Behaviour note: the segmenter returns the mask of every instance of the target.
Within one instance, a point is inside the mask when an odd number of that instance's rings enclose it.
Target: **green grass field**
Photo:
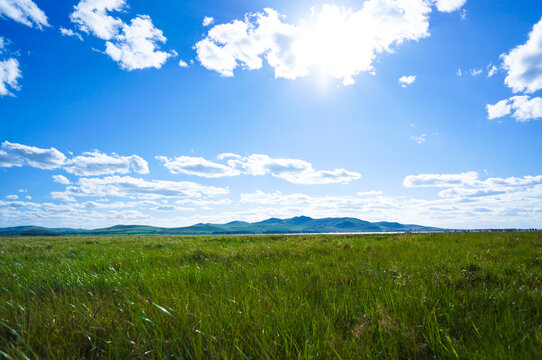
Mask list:
[[[0,238],[0,359],[58,358],[144,359],[148,358],[285,359],[337,358],[348,359],[376,358],[467,359],[542,359],[542,232],[526,233],[461,233],[373,235],[225,236],[188,237],[94,237]]]

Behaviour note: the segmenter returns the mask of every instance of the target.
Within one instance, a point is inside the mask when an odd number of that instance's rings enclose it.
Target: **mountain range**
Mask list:
[[[367,232],[420,232],[443,231],[443,229],[418,225],[406,225],[395,222],[369,222],[354,218],[331,218],[315,219],[303,216],[286,219],[271,218],[263,221],[251,223],[243,221],[234,221],[224,224],[201,223],[185,227],[169,228],[139,225],[118,225],[106,228],[92,230],[65,228],[48,228],[36,226],[24,226],[0,228],[0,235],[21,236],[47,236],[70,235],[201,235],[224,234],[283,234],[306,233],[344,233]]]

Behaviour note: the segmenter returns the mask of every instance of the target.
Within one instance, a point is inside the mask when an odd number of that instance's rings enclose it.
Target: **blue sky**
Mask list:
[[[256,221],[270,217],[311,216],[350,216],[372,221],[386,220],[446,227],[542,227],[542,97],[542,5],[541,1],[389,0],[296,2],[292,1],[200,1],[196,2],[116,0],[51,1],[0,0],[0,227],[27,224],[92,228],[117,224],[188,225],[199,222]]]

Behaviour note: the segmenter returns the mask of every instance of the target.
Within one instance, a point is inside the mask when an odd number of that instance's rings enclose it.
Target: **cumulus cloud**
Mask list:
[[[31,0],[0,0],[0,16],[9,18],[15,21],[30,27],[36,27],[42,30],[42,26],[49,27],[46,14]]]
[[[174,54],[158,50],[160,43],[165,43],[166,39],[161,30],[154,27],[151,18],[147,15],[138,15],[131,20],[130,24],[123,22],[120,18],[111,16],[109,12],[119,12],[125,10],[127,6],[125,0],[81,0],[75,7],[73,12],[70,16],[71,21],[83,32],[92,34],[101,39],[106,41],[105,53],[118,63],[121,68],[129,71],[153,67],[160,68]]]
[[[349,216],[371,221],[394,221],[454,228],[468,227],[475,228],[494,226],[500,228],[504,226],[517,227],[515,226],[532,227],[537,225],[542,219],[540,198],[542,191],[539,185],[498,194],[486,192],[485,196],[471,197],[442,197],[432,200],[401,197],[392,197],[379,195],[370,197],[348,196],[312,196],[304,194],[283,194],[279,192],[271,193],[256,192],[241,195],[241,202],[245,204],[257,204],[265,207],[253,208],[248,211],[238,211],[230,214],[222,213],[219,217],[226,217],[230,220],[262,220],[269,217],[289,217],[302,214],[317,218],[324,217]]]
[[[405,177],[403,184],[405,187],[416,188],[428,188],[433,187],[446,189],[439,192],[440,196],[446,198],[474,198],[510,194],[527,191],[534,192],[539,195],[542,195],[542,175],[534,176],[527,176],[520,178],[516,177],[502,178],[489,178],[485,180],[480,180],[477,172],[470,172],[455,174],[430,174],[412,175]]]
[[[126,176],[122,177],[118,176],[111,176],[102,178],[80,178],[76,184],[66,187],[65,192],[54,192],[50,194],[56,199],[69,200],[82,196],[89,197],[122,197],[140,199],[179,198],[200,198],[203,196],[213,196],[224,195],[228,193],[228,189],[219,187],[207,186],[192,182],[181,182],[156,180],[148,181],[143,179]]]
[[[10,200],[16,200],[18,199],[18,195],[7,195],[6,198]]]
[[[206,27],[209,26],[214,23],[214,18],[212,17],[205,16],[202,22],[202,25]]]
[[[75,184],[75,189],[58,194],[67,198],[71,197],[73,202],[56,204],[52,203],[37,203],[26,201],[0,201],[0,223],[7,225],[16,222],[50,225],[54,222],[62,227],[72,223],[79,227],[90,227],[94,224],[112,225],[132,221],[160,226],[180,226],[203,222],[222,223],[233,220],[259,221],[271,217],[285,218],[304,214],[315,218],[324,217],[349,216],[371,221],[395,221],[453,228],[508,227],[536,227],[542,220],[542,175],[518,177],[480,179],[477,173],[468,172],[460,174],[430,174],[407,177],[419,188],[434,189],[439,197],[432,199],[422,199],[404,196],[387,196],[381,191],[367,191],[351,195],[314,195],[310,194],[254,191],[240,194],[239,201],[227,211],[213,212],[211,206],[229,205],[233,202],[229,198],[217,197],[209,198],[204,194],[198,197],[176,197],[178,188],[169,184],[149,185],[153,181],[140,183],[114,176],[120,180],[88,179],[92,184]],[[117,201],[102,198],[107,194],[120,194],[135,199],[128,201]],[[76,201],[87,196],[100,198],[92,201]],[[163,189],[174,189],[174,193],[162,194]],[[193,215],[173,213],[194,210]],[[167,216],[160,215],[167,210]]]
[[[44,149],[5,141],[1,146],[0,155],[0,167],[19,167],[25,165],[42,169],[53,169],[62,168],[69,173],[79,176],[94,176],[120,174],[126,174],[133,172],[141,174],[145,174],[149,173],[148,164],[144,159],[136,155],[126,156],[122,156],[115,154],[108,155],[96,150],[93,152],[86,152],[79,156],[76,156],[68,159],[63,153],[52,147],[48,149]],[[54,176],[55,181],[59,176]]]
[[[20,69],[18,60],[12,57],[5,60],[0,60],[0,96],[13,95],[12,91],[21,89],[18,80],[22,77]]]
[[[48,149],[44,149],[5,141],[1,144],[2,151],[0,151],[0,166],[5,167],[11,167],[15,166],[19,167],[26,164],[32,167],[43,169],[55,169],[60,167],[64,164],[66,157],[63,153],[52,147]]]
[[[172,54],[158,50],[158,43],[165,43],[166,39],[160,29],[155,28],[150,17],[145,15],[141,15],[131,20],[131,25],[123,24],[122,32],[115,37],[115,41],[110,41],[106,42],[106,52],[111,58],[119,63],[121,68],[127,70],[142,69],[152,67],[159,69]]]
[[[475,77],[481,74],[484,71],[481,69],[471,69],[470,72],[473,77]]]
[[[542,98],[538,97],[531,98],[526,95],[514,96],[508,99],[504,99],[493,105],[487,104],[488,118],[490,119],[500,118],[511,114],[518,122],[525,122],[542,117]]]
[[[486,105],[486,107],[488,114],[488,119],[494,119],[503,117],[510,114],[511,112],[511,108],[510,101],[507,99],[503,100],[502,100],[497,103],[493,105],[490,104]]]
[[[504,82],[515,92],[522,92],[533,93],[538,90],[542,89],[542,18],[533,28],[526,43],[518,46],[508,53],[502,56],[504,69],[508,72]]]
[[[518,120],[516,121],[524,122],[528,121],[532,119],[537,119],[542,117],[542,98],[539,97],[531,98],[528,96],[515,96],[509,99],[512,101],[512,107],[515,111],[512,116]]]
[[[178,65],[183,68],[187,68],[189,66],[188,63],[181,59],[180,61],[179,59]]]
[[[404,88],[408,86],[409,85],[413,84],[416,79],[416,77],[415,75],[411,75],[409,76],[403,76],[398,79],[399,84]]]
[[[80,30],[86,33],[92,33],[97,37],[104,40],[110,40],[118,33],[123,24],[122,20],[108,15],[108,12],[116,11],[120,11],[124,9],[126,5],[125,0],[82,0],[74,8],[74,12],[70,16],[71,21],[77,25]]]
[[[211,28],[206,37],[195,45],[198,60],[206,68],[217,72],[224,76],[233,76],[238,65],[247,70],[261,69],[264,58],[274,70],[276,78],[294,79],[308,75],[313,69],[342,80],[345,85],[354,84],[354,77],[361,72],[374,71],[373,64],[379,54],[393,52],[396,46],[408,40],[419,40],[429,36],[428,27],[428,17],[431,11],[432,2],[425,0],[369,0],[364,2],[361,9],[357,11],[326,4],[308,20],[300,20],[297,25],[286,23],[284,17],[274,10],[268,8],[261,12],[245,15],[244,19],[216,25]],[[436,1],[437,8],[442,11],[453,11],[464,4],[466,0],[456,1]]]
[[[116,154],[108,155],[95,150],[94,152],[84,152],[81,156],[77,156],[66,161],[64,168],[67,172],[79,176],[93,176],[119,174],[127,174],[131,172],[135,172],[141,174],[145,174],[149,173],[148,164],[144,159],[136,155],[128,156],[120,156]]]
[[[434,1],[438,10],[442,12],[452,12],[457,10],[464,6],[467,0],[436,0]]]
[[[249,212],[243,213],[237,212],[237,219],[243,220],[273,216],[284,217],[302,214],[315,217],[338,216],[351,216],[372,221],[386,220],[440,226],[447,224],[460,224],[475,227],[495,225],[501,227],[506,224],[529,227],[542,221],[542,175],[534,176],[480,179],[475,171],[457,174],[427,174],[406,176],[404,186],[418,188],[438,188],[438,199],[425,200],[402,196],[398,197],[383,196],[383,192],[361,193],[356,196],[313,196],[299,193],[285,194],[279,191],[269,193],[261,191],[240,194],[241,204],[259,204],[267,207],[252,210],[252,216]]]
[[[184,174],[210,178],[215,178],[229,176],[235,176],[240,174],[239,171],[228,166],[210,161],[200,157],[196,157],[182,156],[171,159],[163,156],[157,156],[156,158],[163,163],[163,164],[171,173],[176,174],[182,173]]]
[[[20,90],[19,79],[22,78],[18,60],[14,57],[8,57],[5,59],[0,59],[0,96],[13,95],[12,90]],[[7,52],[5,48],[8,41],[0,36],[0,56]]]
[[[309,162],[297,159],[281,158],[272,158],[267,155],[255,154],[248,156],[241,156],[236,154],[224,153],[217,156],[218,160],[226,160],[225,164],[210,161],[203,158],[195,157],[183,156],[172,159],[162,156],[156,157],[174,174],[180,173],[205,177],[217,177],[234,176],[242,174],[257,176],[270,175],[297,184],[320,184],[341,183],[345,184],[362,177],[359,173],[348,171],[344,169],[324,170],[315,170]]]
[[[54,182],[65,185],[67,185],[71,183],[69,179],[62,175],[53,175],[52,177]]]
[[[345,184],[361,178],[361,174],[343,169],[325,170],[315,170],[309,162],[303,160],[286,158],[272,158],[267,155],[258,154],[254,154],[249,156],[237,158],[232,158],[226,162],[230,167],[239,171],[244,174],[256,176],[268,174],[275,177],[280,178],[295,184],[320,184],[341,183]]]

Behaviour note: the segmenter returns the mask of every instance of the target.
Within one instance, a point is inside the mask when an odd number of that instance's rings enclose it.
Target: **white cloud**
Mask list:
[[[63,36],[74,37],[75,37],[80,40],[83,41],[82,35],[72,29],[68,29],[61,27],[60,26],[60,31]]]
[[[92,33],[100,39],[106,40],[106,53],[114,60],[118,62],[121,68],[127,70],[143,69],[152,67],[159,68],[174,54],[158,50],[158,43],[165,43],[166,39],[160,29],[155,28],[150,17],[146,15],[138,15],[132,19],[130,24],[124,23],[120,18],[111,16],[108,12],[121,12],[127,7],[125,0],[83,0],[75,7],[75,11],[70,16],[71,21],[77,25],[80,30],[86,33]]]
[[[511,108],[510,101],[507,99],[503,100],[502,100],[497,103],[493,105],[489,104],[485,105],[488,113],[488,119],[492,119],[499,118],[503,117],[511,113]]]
[[[16,195],[7,195],[6,198],[10,200],[17,200],[18,198],[18,196]]]
[[[498,68],[495,66],[490,64],[487,69],[488,70],[488,74],[487,77],[491,77],[495,75],[498,71]]]
[[[86,33],[92,33],[99,38],[105,40],[110,40],[119,33],[119,29],[122,27],[123,23],[119,18],[115,18],[107,14],[108,12],[115,11],[122,11],[126,6],[125,0],[82,0],[74,7],[75,11],[70,16],[71,21],[76,24],[80,30]]]
[[[215,196],[228,194],[228,188],[223,188],[211,186],[205,186],[197,183],[185,181],[181,182],[156,180],[148,181],[143,179],[126,176],[122,177],[118,176],[110,176],[102,178],[80,178],[76,184],[68,186],[64,192],[54,192],[50,194],[56,199],[67,200],[72,200],[76,197],[84,196],[103,197],[125,197],[135,199],[182,198],[200,198],[203,196]]]
[[[542,98],[538,97],[531,98],[525,95],[520,96],[514,96],[509,99],[505,99],[500,101],[494,105],[487,104],[488,118],[491,119],[500,118],[510,114],[513,112],[512,116],[519,122],[525,122],[542,117]]]
[[[297,184],[322,184],[341,183],[345,184],[362,177],[359,173],[348,171],[344,169],[324,170],[317,170],[313,169],[312,164],[304,160],[284,158],[272,158],[267,155],[255,154],[248,156],[244,156],[228,153],[224,153],[217,156],[218,160],[226,160],[226,164],[222,164],[210,161],[203,158],[195,157],[183,156],[172,159],[162,156],[156,157],[169,169],[171,173],[180,173],[205,177],[217,177],[234,176],[242,174],[257,176],[270,175]]]
[[[233,220],[259,221],[271,217],[285,218],[300,215],[305,215],[317,218],[326,217],[353,217],[371,221],[396,221],[406,224],[411,223],[452,228],[509,227],[534,227],[542,224],[542,175],[518,177],[480,179],[475,171],[459,174],[430,174],[405,177],[418,187],[427,188],[425,192],[433,190],[438,197],[429,200],[403,196],[386,196],[380,191],[368,191],[351,195],[338,196],[258,191],[240,194],[239,201],[230,207],[232,211],[213,211],[209,206],[219,206],[232,204],[230,199],[220,197],[209,199],[204,195],[197,197],[176,197],[178,188],[169,184],[148,185],[156,182],[139,183],[140,179],[113,177],[121,180],[88,179],[90,184],[76,184],[75,189],[59,194],[75,201],[70,203],[37,203],[25,201],[0,201],[0,223],[6,226],[15,223],[34,224],[50,226],[52,222],[60,226],[85,227],[109,226],[114,224],[134,222],[159,226],[180,226],[203,222],[222,223]],[[100,198],[93,201],[75,202],[76,198],[88,196],[115,196],[120,194],[126,197],[147,200],[116,201]],[[164,190],[174,189],[174,193],[162,194]],[[186,211],[195,211],[193,215],[187,216]]]
[[[526,176],[522,178],[513,177],[505,178],[489,178],[485,180],[479,180],[477,172],[468,172],[459,174],[427,174],[407,176],[402,183],[406,187],[437,187],[446,189],[439,192],[439,197],[448,198],[471,199],[492,196],[509,196],[513,194],[523,193],[529,196],[542,196],[542,175],[534,176]]]
[[[32,198],[32,196],[28,195],[27,195],[24,197],[28,200],[31,200]]]
[[[44,149],[5,141],[1,146],[0,155],[0,167],[19,167],[25,165],[42,169],[53,169],[62,168],[69,173],[79,176],[94,176],[120,174],[126,174],[133,172],[141,174],[145,174],[149,173],[148,164],[145,160],[136,155],[126,156],[120,156],[114,153],[110,155],[102,153],[96,149],[94,152],[86,152],[81,155],[67,159],[63,153],[52,147],[48,149]]]
[[[268,174],[296,184],[320,184],[341,183],[345,184],[361,178],[360,173],[348,171],[344,169],[324,170],[317,170],[313,169],[312,164],[304,160],[285,158],[272,158],[266,155],[258,154],[254,154],[249,156],[238,158],[234,158],[227,161],[229,166],[243,173],[255,176]]]
[[[404,178],[403,182],[403,186],[410,188],[437,187],[449,187],[457,185],[466,184],[473,184],[477,179],[479,175],[475,172],[464,172],[466,173],[454,174],[430,174],[410,175]]]
[[[55,169],[61,167],[64,163],[67,157],[55,148],[44,149],[5,141],[2,143],[1,147],[3,151],[0,151],[0,166],[5,167],[10,167],[15,166],[19,167],[26,164],[32,167],[43,169]]]
[[[428,29],[428,16],[431,11],[431,4],[425,0],[369,0],[363,3],[361,10],[355,11],[333,5],[326,4],[308,20],[301,20],[296,26],[283,21],[284,17],[272,9],[266,9],[262,12],[247,14],[243,20],[235,20],[231,23],[214,25],[209,31],[206,38],[196,44],[197,58],[205,68],[219,72],[222,76],[233,76],[235,68],[239,66],[249,70],[261,69],[264,57],[274,70],[276,78],[294,79],[308,75],[312,68],[336,78],[341,79],[345,85],[354,83],[353,77],[362,72],[374,72],[373,63],[379,54],[393,51],[395,47],[405,41],[422,39],[429,36]],[[441,2],[440,9],[452,9]]]
[[[510,98],[512,102],[512,107],[515,111],[512,116],[521,122],[525,122],[533,119],[537,119],[542,117],[542,98],[538,97],[532,98],[532,99],[527,96],[515,96]]]
[[[406,86],[413,84],[416,79],[416,76],[414,75],[410,75],[408,76],[402,76],[398,81],[404,89]]]
[[[19,167],[23,165],[23,160],[18,157],[11,154],[9,154],[4,151],[0,150],[0,167]]]
[[[94,152],[86,152],[79,156],[70,159],[65,163],[64,168],[67,172],[79,176],[93,176],[118,174],[127,174],[131,172],[135,172],[141,174],[145,174],[149,173],[148,164],[144,159],[136,155],[128,156],[120,156],[116,154],[108,155],[95,150]]]
[[[222,153],[216,156],[218,160],[223,160],[229,158],[237,158],[237,159],[241,158],[241,156],[237,154],[231,153]]]
[[[475,77],[481,74],[484,71],[481,69],[471,69],[470,72],[473,77]]]
[[[413,141],[417,143],[417,144],[421,144],[425,142],[426,140],[426,135],[425,133],[418,136],[412,136],[411,139]]]
[[[212,17],[205,16],[202,22],[202,25],[206,27],[209,26],[214,23],[214,18]]]
[[[508,72],[505,82],[514,92],[519,92],[524,91],[528,93],[533,93],[538,90],[542,89],[542,18],[533,28],[526,43],[518,46],[509,53],[502,56],[504,67]]]
[[[491,178],[481,181],[475,172],[460,174],[430,174],[422,175],[417,187],[433,187],[440,188],[437,199],[425,200],[401,196],[397,197],[383,196],[380,192],[372,196],[313,196],[302,194],[284,194],[280,192],[267,193],[260,191],[242,194],[240,200],[241,204],[259,204],[267,207],[220,215],[232,220],[261,220],[267,217],[288,217],[302,214],[314,217],[349,216],[371,221],[395,221],[444,227],[468,227],[472,228],[517,226],[528,227],[538,226],[542,221],[542,175],[519,178]],[[408,176],[406,183],[420,176]]]
[[[71,183],[69,179],[62,175],[53,175],[52,177],[54,182],[65,185],[67,185]]]
[[[240,174],[239,171],[228,166],[210,161],[200,157],[196,157],[182,156],[172,159],[162,156],[155,157],[164,164],[164,165],[171,173],[176,174],[182,173],[184,174],[210,178],[215,178],[229,176],[235,176]]]
[[[461,77],[463,74],[461,69],[458,69],[456,73],[457,75],[457,76]]]
[[[0,0],[0,17],[8,17],[15,21],[30,27],[35,26],[40,29],[44,26],[49,26],[45,13],[31,0]]]
[[[114,41],[107,41],[105,53],[109,55],[113,60],[117,61],[122,69],[129,70],[141,69],[153,67],[159,69],[172,54],[158,50],[158,43],[165,43],[166,39],[160,29],[155,28],[150,17],[146,15],[140,15],[131,20],[131,25],[123,24],[121,33],[116,36]]]
[[[467,0],[433,0],[436,4],[437,9],[442,12],[452,12],[458,10],[465,5],[465,4]]]
[[[12,57],[5,60],[0,60],[0,96],[13,95],[11,91],[20,89],[19,80],[22,77],[20,69],[18,60]]]
[[[179,60],[178,65],[183,68],[187,68],[189,66],[188,63],[187,64],[184,60],[180,59],[182,60]]]

